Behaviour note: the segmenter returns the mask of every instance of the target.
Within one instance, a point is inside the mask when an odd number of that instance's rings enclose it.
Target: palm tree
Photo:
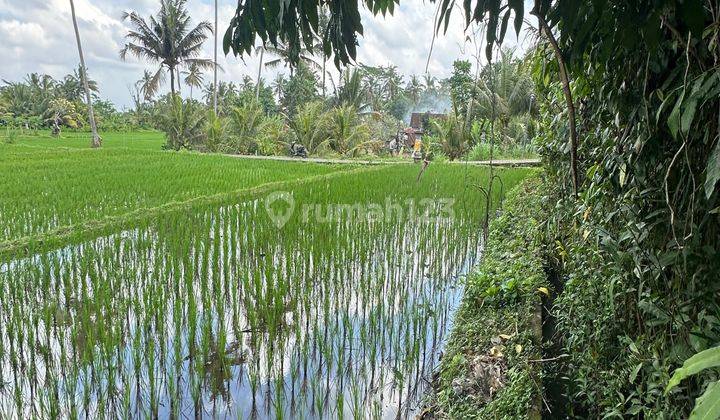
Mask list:
[[[201,68],[194,63],[189,66],[187,71],[182,72],[185,76],[184,81],[190,88],[190,100],[193,96],[193,87],[202,87],[204,79]],[[213,100],[216,101],[216,96]],[[216,110],[216,103],[215,108]]]
[[[162,67],[158,70],[154,74],[147,70],[145,70],[141,79],[136,82],[136,86],[138,87],[145,101],[150,101],[157,92],[161,84],[164,83],[165,77],[165,73],[163,72]]]
[[[280,73],[278,74],[277,74],[275,79],[272,84],[273,93],[274,92],[278,99],[282,98],[287,81],[285,78],[284,74]]]
[[[27,116],[32,114],[34,97],[32,90],[27,84],[19,82],[9,82],[4,80],[2,81],[7,85],[2,87],[2,94],[5,99],[7,111],[16,116]]]
[[[421,82],[416,75],[412,75],[406,86],[406,92],[415,105],[419,102],[423,87]]]
[[[234,103],[238,94],[238,89],[234,82],[229,82],[219,81],[216,89],[212,83],[208,83],[206,87],[203,90],[203,97],[209,107],[213,102],[216,94],[217,95],[218,105],[218,115],[226,115],[230,109],[230,105]]]
[[[259,96],[261,80],[262,66],[263,68],[264,52],[265,50],[263,46],[260,46],[256,48],[256,52],[258,52],[259,50],[260,55],[259,60],[258,73],[256,83],[256,87],[255,98],[257,102],[259,100]]]
[[[345,105],[335,108],[329,112],[328,132],[329,136],[327,142],[330,148],[334,151],[343,155],[348,154],[354,155],[360,150],[369,146],[373,141],[369,139],[369,131],[368,126],[362,123],[361,117],[356,108],[351,105]]]
[[[52,92],[55,88],[57,83],[51,76],[46,74],[31,73],[26,76],[25,80],[28,86],[35,92],[40,96],[46,97],[51,95]]]
[[[382,77],[384,80],[383,90],[386,91],[386,100],[392,100],[397,94],[403,82],[403,76],[398,73],[397,66],[393,65],[386,67],[381,67],[383,73]]]
[[[180,66],[189,66],[194,64],[202,69],[213,67],[214,63],[211,59],[195,58],[200,54],[202,45],[213,29],[209,22],[202,22],[191,29],[189,14],[185,8],[185,0],[161,0],[161,6],[157,15],[149,17],[149,22],[134,12],[127,12],[123,13],[123,19],[129,21],[133,27],[126,35],[127,42],[120,52],[120,56],[124,61],[128,52],[139,58],[144,58],[160,64],[159,73],[165,66],[170,73],[171,93],[175,95],[175,82],[176,72]]]
[[[73,0],[70,0],[71,11],[73,23],[80,60],[80,75],[82,79],[87,103],[88,106],[89,120],[92,132],[91,147],[96,148],[100,147],[101,141],[97,132],[97,128],[94,116],[94,112],[92,102],[85,63],[82,48],[77,22]]]
[[[327,62],[329,57],[324,50],[324,41],[326,37],[331,17],[327,7],[323,7],[319,15],[318,26],[318,32],[315,34],[314,39],[313,50],[322,52],[322,67],[321,71],[322,77],[322,97],[326,97],[326,80],[329,73],[326,69]]]
[[[270,68],[275,68],[282,64],[286,67],[290,62],[290,51],[288,47],[279,42],[277,46],[265,45],[263,48],[266,52],[278,57],[265,63],[265,67]],[[309,52],[307,49],[303,48],[300,52],[299,57],[299,62],[306,64],[310,68],[317,71],[321,71],[322,67]],[[294,73],[294,69],[291,65],[290,70],[291,77]]]
[[[72,101],[79,100],[84,94],[84,87],[82,75],[82,67],[78,64],[78,68],[71,73],[65,76],[62,81],[59,81],[56,86],[57,88],[65,98]],[[89,90],[93,92],[98,92],[97,82],[88,76],[87,81]]]
[[[424,86],[427,91],[434,92],[436,89],[437,78],[433,76],[428,73],[427,73],[423,76],[424,82]]]
[[[57,82],[50,76],[45,74],[31,73],[26,76],[25,82],[29,89],[32,99],[30,105],[32,115],[41,115],[47,112],[50,100],[55,99]]]
[[[306,147],[309,153],[313,154],[317,153],[319,149],[327,145],[329,116],[324,110],[324,104],[320,101],[312,101],[302,105],[296,114],[289,122],[290,133],[293,135],[290,137]]]
[[[362,76],[360,71],[347,68],[342,75],[342,84],[338,91],[337,98],[340,106],[350,105],[355,107],[359,111],[363,111],[368,105],[366,102],[366,92],[363,88],[362,80]]]

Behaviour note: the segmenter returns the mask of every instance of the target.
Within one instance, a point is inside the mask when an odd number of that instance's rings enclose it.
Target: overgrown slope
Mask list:
[[[541,337],[540,310],[541,296],[547,293],[542,263],[541,243],[537,241],[537,232],[543,217],[540,205],[539,178],[535,176],[520,184],[509,193],[500,216],[491,223],[490,233],[481,265],[467,280],[467,287],[462,305],[456,315],[453,329],[434,384],[434,392],[423,415],[429,418],[504,418],[513,419],[539,416],[540,390],[539,358]]]

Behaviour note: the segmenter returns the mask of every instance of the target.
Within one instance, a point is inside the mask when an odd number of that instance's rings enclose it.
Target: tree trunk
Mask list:
[[[178,93],[179,95],[183,94],[181,92],[182,79],[180,73],[180,69],[178,68],[176,69],[177,79],[177,87]]]
[[[264,54],[264,48],[261,48],[260,61],[258,69],[258,74],[256,84],[256,101],[259,101],[260,84],[262,68],[263,64]]]
[[[574,103],[568,77],[566,64],[558,44],[549,26],[540,13],[537,4],[532,12],[538,19],[539,27],[546,34],[554,52],[559,68],[562,85],[568,111],[570,130],[570,146],[571,174],[573,185],[573,194],[577,199],[579,187],[578,162],[577,150],[578,146]]]
[[[81,74],[82,81],[85,92],[86,100],[88,108],[89,118],[92,134],[91,147],[96,148],[101,147],[101,140],[98,134],[97,129],[91,95],[87,79],[87,73],[84,59],[76,16],[75,12],[74,1],[70,0],[70,4],[73,23],[80,60]]]
[[[218,27],[218,9],[217,0],[215,0],[214,4],[215,8],[214,37],[214,64],[213,93],[213,107],[215,116],[217,117],[218,113],[217,88],[217,43],[218,35],[217,37]]]
[[[171,93],[174,98],[175,94],[175,70],[173,66],[170,66],[169,69],[170,75],[171,89]]]
[[[322,85],[322,93],[324,99],[326,95],[326,56],[323,51],[323,63],[322,70],[323,74]]]

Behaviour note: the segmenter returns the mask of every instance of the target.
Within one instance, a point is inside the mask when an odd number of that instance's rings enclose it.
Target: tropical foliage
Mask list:
[[[146,90],[157,91],[158,86],[164,78],[164,71],[168,72],[170,76],[170,88],[172,93],[176,93],[176,78],[179,84],[179,69],[183,66],[196,73],[200,69],[213,68],[212,60],[198,57],[204,42],[212,31],[212,25],[208,22],[202,22],[192,28],[190,17],[185,6],[186,0],[160,0],[160,8],[157,14],[146,19],[132,11],[125,12],[122,18],[132,24],[132,29],[126,35],[127,42],[120,52],[120,56],[124,61],[128,53],[142,59],[148,60],[159,65],[153,76],[149,80],[149,86]]]
[[[0,86],[0,125],[19,128],[30,129],[48,128],[57,125],[58,129],[87,127],[86,113],[87,107],[84,101],[84,93],[78,69],[58,80],[46,74],[32,73],[27,75],[24,80],[15,82],[3,80],[4,86]],[[116,111],[113,105],[108,102],[102,101],[95,108],[95,117],[100,127],[106,127],[112,124]],[[98,89],[96,81],[89,79],[88,84],[95,98],[95,102],[100,101],[96,94]]]
[[[557,321],[556,348],[570,356],[549,367],[551,380],[561,384],[569,411],[579,417],[603,417],[686,418],[692,411],[695,399],[718,378],[709,370],[688,379],[664,394],[671,372],[693,354],[720,344],[720,307],[717,295],[720,274],[718,200],[718,113],[720,84],[717,69],[720,53],[717,3],[708,1],[663,3],[655,8],[644,2],[610,1],[601,9],[584,2],[574,2],[572,7],[553,4],[542,12],[555,30],[568,75],[577,121],[579,190],[575,198],[571,171],[569,138],[571,117],[553,45],[544,43],[535,60],[535,75],[542,99],[539,138],[548,178],[547,200],[551,214],[545,231],[550,267],[559,292],[553,312]],[[562,10],[575,10],[570,16]]]

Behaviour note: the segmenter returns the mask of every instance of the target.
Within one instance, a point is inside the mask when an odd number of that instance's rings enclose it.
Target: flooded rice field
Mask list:
[[[462,292],[461,279],[481,254],[480,222],[485,211],[481,196],[457,185],[468,175],[449,167],[446,174],[416,182],[410,169],[397,168],[310,184],[237,203],[192,208],[140,224],[131,229],[6,262],[0,266],[0,418],[404,418],[412,415],[426,390]]]

